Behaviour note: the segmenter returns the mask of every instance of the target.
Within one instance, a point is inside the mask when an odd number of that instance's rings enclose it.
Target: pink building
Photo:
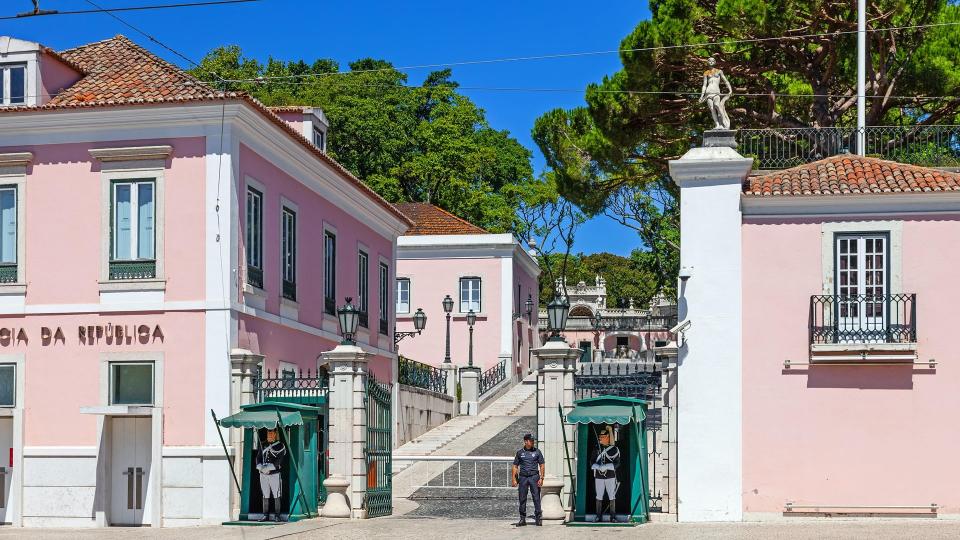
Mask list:
[[[0,113],[0,460],[0,521],[26,526],[187,525],[222,522],[231,518],[231,476],[210,411],[223,418],[238,407],[238,395],[231,385],[231,362],[253,359],[268,370],[318,369],[318,354],[340,341],[334,308],[350,296],[366,315],[357,341],[372,355],[371,369],[381,379],[392,379],[396,357],[392,337],[395,239],[407,229],[410,221],[324,153],[327,121],[317,109],[285,108],[275,114],[245,94],[218,92],[120,36],[58,53],[34,43],[0,36],[0,72],[4,87]]]
[[[678,472],[679,520],[686,521],[778,519],[797,515],[856,514],[907,514],[940,518],[960,515],[960,467],[953,458],[960,450],[960,439],[943,414],[960,407],[958,355],[951,326],[960,291],[952,278],[960,261],[960,174],[846,154],[779,172],[749,177],[752,161],[723,146],[693,149],[671,165],[671,174],[681,187],[682,235],[680,317]]]
[[[423,363],[439,366],[445,361],[446,339],[446,314],[443,307],[444,298],[449,295],[453,302],[450,326],[450,357],[453,364],[462,366],[468,364],[469,332],[466,316],[471,309],[477,314],[473,338],[473,361],[475,366],[488,370],[499,362],[506,362],[507,373],[528,373],[531,347],[539,347],[537,308],[539,266],[535,259],[509,234],[492,234],[427,203],[408,203],[396,205],[415,224],[397,243],[397,331],[413,330],[412,316],[419,307],[426,313],[429,322],[421,335],[403,340],[398,348],[401,355]]]

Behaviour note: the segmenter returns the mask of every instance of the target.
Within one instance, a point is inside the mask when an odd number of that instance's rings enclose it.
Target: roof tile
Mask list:
[[[405,235],[452,235],[475,234],[489,234],[487,231],[436,206],[428,203],[412,202],[414,203],[400,203],[393,205],[414,223],[413,227],[407,231]]]
[[[748,177],[744,183],[743,194],[753,197],[776,196],[880,194],[906,192],[939,192],[960,191],[960,173],[951,172],[888,161],[876,158],[852,155],[840,155],[785,170]]]

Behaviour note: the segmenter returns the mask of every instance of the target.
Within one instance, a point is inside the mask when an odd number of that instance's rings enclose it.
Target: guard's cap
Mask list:
[[[528,433],[523,436],[523,440],[527,441],[525,440],[535,441],[535,437],[530,433]]]

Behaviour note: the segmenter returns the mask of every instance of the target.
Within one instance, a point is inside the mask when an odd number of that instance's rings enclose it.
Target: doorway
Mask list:
[[[152,457],[151,434],[151,417],[113,417],[111,421],[111,490],[110,519],[111,525],[128,526],[139,526],[151,524],[149,483]]]
[[[587,363],[592,361],[592,343],[589,341],[579,341],[579,347],[582,351],[580,361],[582,363]]]
[[[12,417],[0,417],[0,523],[7,524],[12,523],[15,492],[12,488],[13,478],[13,427],[14,423]]]

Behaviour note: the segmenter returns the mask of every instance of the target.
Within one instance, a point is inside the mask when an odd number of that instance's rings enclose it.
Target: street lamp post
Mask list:
[[[444,312],[446,313],[446,343],[444,363],[449,364],[451,363],[450,345],[450,329],[451,313],[454,306],[454,302],[450,296],[446,295],[442,302]]]
[[[528,293],[528,298],[525,303],[526,310],[526,314],[528,318],[528,325],[532,325],[532,318],[533,306],[532,293]]]
[[[547,305],[548,323],[548,330],[552,333],[548,341],[564,341],[560,333],[565,327],[569,309],[569,302],[566,297],[561,297],[558,295]]]
[[[472,309],[468,312],[466,317],[469,328],[469,340],[468,363],[468,367],[473,367],[473,337],[474,325],[476,321],[476,313]]]
[[[425,327],[427,319],[426,315],[421,308],[418,308],[413,316],[414,327],[415,331],[398,332],[394,331],[395,345],[396,345],[405,337],[412,337],[420,334]]]
[[[346,304],[337,310],[338,319],[343,340],[341,342],[342,345],[356,345],[354,338],[359,320],[359,313],[353,305],[351,297],[346,297]]]

